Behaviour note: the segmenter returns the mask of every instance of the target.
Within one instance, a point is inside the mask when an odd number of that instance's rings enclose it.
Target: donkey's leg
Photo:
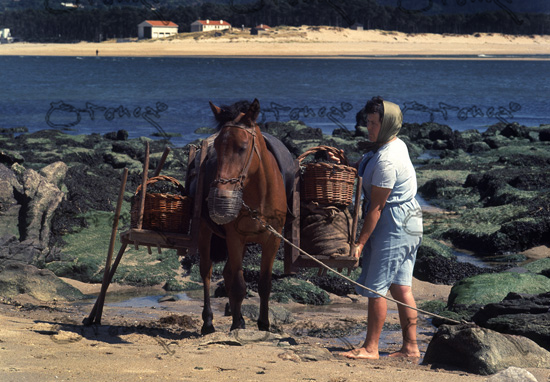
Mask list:
[[[200,272],[203,283],[204,301],[203,312],[202,310],[203,325],[201,329],[201,334],[206,335],[215,332],[213,324],[213,315],[210,300],[210,287],[212,271],[212,262],[210,254],[210,242],[212,233],[204,223],[201,223],[201,228],[198,239],[199,241],[200,265]]]
[[[241,308],[242,302],[246,294],[246,284],[244,280],[242,265],[244,250],[245,250],[244,243],[234,234],[227,234],[228,258],[224,271],[224,277],[228,293],[231,313],[233,318],[230,330],[241,328],[245,329],[245,323],[241,313]]]
[[[272,271],[273,265],[280,243],[280,239],[272,235],[262,246],[262,252],[260,272],[259,283],[258,287],[260,299],[260,308],[259,317],[257,323],[259,330],[265,331],[269,331],[270,324],[269,319],[269,300],[272,284]]]

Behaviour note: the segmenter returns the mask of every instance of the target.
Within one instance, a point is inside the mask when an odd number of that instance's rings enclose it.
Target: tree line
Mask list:
[[[258,0],[251,2],[226,1],[221,3],[186,2],[184,6],[172,0],[72,0],[79,8],[68,9],[51,0],[41,0],[34,8],[18,9],[2,9],[0,15],[0,27],[10,28],[13,36],[23,41],[36,42],[55,42],[100,41],[108,39],[137,37],[137,25],[145,20],[161,20],[172,21],[179,25],[179,32],[189,32],[191,23],[198,19],[224,20],[236,27],[251,27],[262,23],[272,26],[324,25],[342,27],[348,27],[356,23],[363,25],[364,29],[393,30],[408,33],[432,33],[471,34],[479,32],[529,35],[549,33],[550,15],[542,13],[511,13],[503,10],[468,14],[429,14],[386,5],[379,5],[376,0]]]

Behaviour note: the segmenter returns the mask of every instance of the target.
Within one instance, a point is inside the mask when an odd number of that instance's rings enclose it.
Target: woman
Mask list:
[[[405,143],[396,136],[402,125],[402,114],[398,105],[376,97],[367,102],[365,107],[370,151],[365,154],[358,165],[359,175],[363,177],[363,185],[365,198],[368,203],[364,217],[364,224],[356,243],[355,256],[359,257],[363,252],[362,272],[357,282],[379,294],[357,287],[357,292],[368,297],[368,314],[366,339],[362,347],[341,354],[349,358],[360,359],[379,359],[378,344],[387,311],[386,299],[380,296],[390,291],[395,300],[416,308],[411,288],[413,269],[422,234],[422,220],[420,207],[415,198],[417,187],[415,170],[410,160]],[[388,356],[394,357],[421,357],[416,340],[417,312],[398,304],[398,309],[403,338],[403,344],[400,350]]]

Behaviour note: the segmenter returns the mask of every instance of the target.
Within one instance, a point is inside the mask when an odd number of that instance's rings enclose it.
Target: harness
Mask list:
[[[256,143],[257,138],[255,129],[246,127],[241,125],[233,124],[228,124],[223,127],[234,128],[238,128],[243,130],[248,133],[252,136],[252,146],[248,153],[246,161],[238,177],[234,178],[224,178],[218,177],[212,182],[211,187],[215,186],[217,184],[239,184],[239,189],[243,190],[244,186],[244,181],[248,173],[252,160],[254,151],[256,152],[260,161],[261,161],[261,157],[259,149]]]

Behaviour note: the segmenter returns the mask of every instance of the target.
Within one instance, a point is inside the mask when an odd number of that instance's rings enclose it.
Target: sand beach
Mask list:
[[[264,35],[252,36],[248,31],[234,30],[216,37],[212,32],[202,33],[182,33],[177,36],[165,39],[118,42],[114,40],[97,43],[84,42],[68,44],[16,43],[0,45],[0,55],[43,56],[96,56],[96,50],[99,56],[151,57],[168,56],[178,57],[223,56],[240,57],[291,57],[314,58],[397,58],[423,56],[455,59],[459,56],[483,59],[510,59],[509,55],[550,55],[550,35],[517,36],[491,33],[477,33],[472,35],[436,34],[409,34],[393,31],[371,30],[358,31],[345,28],[322,26],[302,26],[300,27],[276,27]],[[529,59],[549,59],[546,57],[529,57]]]

